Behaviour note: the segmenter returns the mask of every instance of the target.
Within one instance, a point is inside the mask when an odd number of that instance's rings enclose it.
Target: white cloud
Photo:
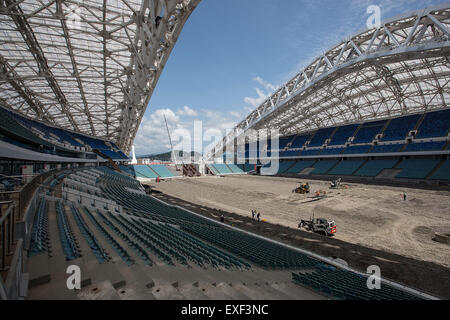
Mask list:
[[[188,106],[184,106],[183,109],[178,110],[177,113],[178,115],[185,116],[195,117],[198,116],[198,113],[189,107]]]
[[[244,97],[244,102],[248,105],[252,106],[253,108],[251,111],[255,108],[256,108],[264,102],[270,95],[274,93],[275,90],[277,90],[277,86],[274,85],[257,76],[253,80],[260,84],[263,88],[263,89],[259,88],[255,88],[256,94],[257,92],[257,97]]]
[[[261,78],[261,77],[258,76],[253,79],[253,80],[259,83],[268,91],[272,92],[277,90],[277,87],[268,82]]]
[[[135,140],[135,149],[137,155],[151,154],[170,151],[171,147],[164,119],[164,115],[166,116],[174,147],[188,151],[194,150],[198,152],[203,152],[207,151],[207,147],[211,142],[210,136],[219,137],[221,138],[239,122],[241,118],[240,112],[225,112],[209,109],[198,109],[198,112],[186,106],[175,112],[171,108],[158,109],[149,114],[144,117]],[[201,124],[201,132],[200,137],[194,137],[194,123]]]
[[[241,113],[239,112],[231,111],[233,112],[229,112],[230,115],[237,118],[241,118],[243,117]]]

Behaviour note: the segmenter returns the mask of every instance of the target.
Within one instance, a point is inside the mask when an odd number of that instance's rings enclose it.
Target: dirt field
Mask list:
[[[192,179],[183,179],[153,184],[157,190],[168,196],[184,200],[184,205],[195,211],[195,205],[225,212],[229,214],[228,220],[252,229],[251,210],[255,209],[259,211],[266,222],[257,227],[260,232],[263,225],[267,234],[273,238],[285,240],[289,238],[296,241],[286,241],[315,252],[344,259],[351,265],[362,269],[371,264],[383,265],[390,278],[430,292],[434,292],[446,297],[450,297],[450,246],[432,241],[434,231],[450,233],[450,192],[357,184],[346,184],[340,190],[331,190],[327,181],[309,181],[312,191],[325,190],[328,198],[312,202],[311,195],[292,194],[293,190],[301,180],[288,178],[247,176],[230,176],[225,178],[207,177]],[[315,217],[323,217],[337,221],[337,234],[333,239],[329,239],[297,230],[300,219],[309,219],[314,211]],[[439,278],[429,281],[430,272]],[[407,201],[403,201],[403,192],[407,192]]]

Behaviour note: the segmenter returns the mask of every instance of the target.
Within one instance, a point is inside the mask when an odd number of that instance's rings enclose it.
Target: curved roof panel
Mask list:
[[[0,8],[0,102],[30,118],[42,120],[63,128],[113,141],[126,152],[130,149],[150,98],[169,55],[186,21],[201,0],[73,0],[69,1],[51,0],[1,0]]]

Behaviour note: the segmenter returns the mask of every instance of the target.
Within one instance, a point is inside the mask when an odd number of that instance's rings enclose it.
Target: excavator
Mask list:
[[[333,180],[330,184],[330,188],[333,189],[339,189],[341,184],[341,178],[340,178],[336,180]]]
[[[310,187],[309,183],[300,183],[300,186],[292,191],[292,193],[303,194],[309,194],[310,192]]]
[[[336,233],[336,225],[335,221],[333,221],[323,218],[316,218],[315,220],[314,216],[312,219],[308,220],[303,220],[299,223],[298,228],[303,228],[309,231],[315,232],[316,233],[320,233],[326,236],[331,237]]]

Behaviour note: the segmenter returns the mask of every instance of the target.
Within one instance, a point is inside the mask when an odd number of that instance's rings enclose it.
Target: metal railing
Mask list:
[[[0,271],[3,272],[9,270],[8,262],[8,258],[13,254],[14,250],[14,246],[16,243],[15,234],[16,212],[16,207],[14,201],[4,201],[0,203]]]

